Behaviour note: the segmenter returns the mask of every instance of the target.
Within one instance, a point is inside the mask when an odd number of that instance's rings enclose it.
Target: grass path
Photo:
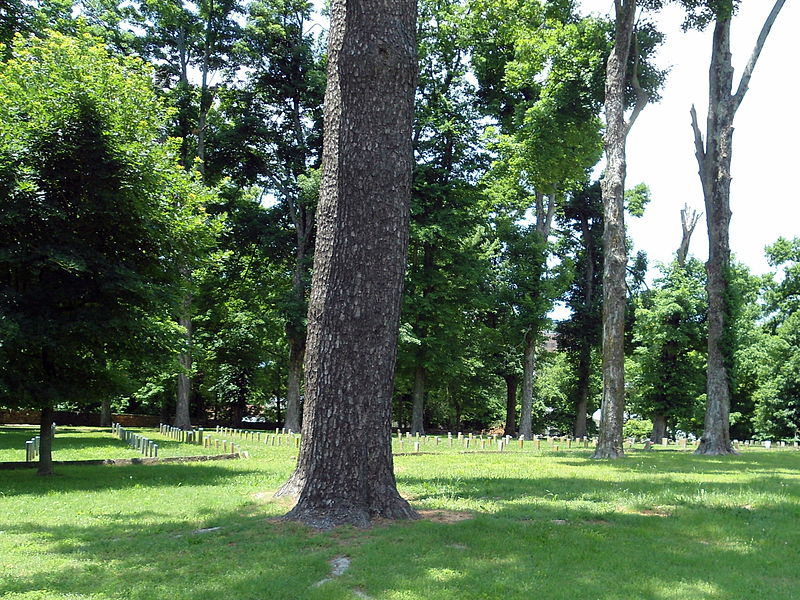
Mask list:
[[[395,458],[399,488],[430,518],[421,521],[380,525],[366,531],[345,528],[322,533],[273,519],[286,511],[288,505],[272,500],[270,493],[290,474],[297,452],[293,446],[272,446],[237,440],[253,459],[194,464],[111,467],[60,467],[55,478],[41,479],[31,471],[0,472],[0,596],[5,600],[134,600],[389,599],[683,600],[796,599],[800,596],[800,451],[751,450],[730,458],[707,458],[674,451],[632,452],[627,459],[613,463],[590,461],[586,449],[552,452],[410,455]],[[349,570],[316,588],[314,584],[328,577],[332,558],[349,557]],[[0,431],[0,448],[7,432]]]

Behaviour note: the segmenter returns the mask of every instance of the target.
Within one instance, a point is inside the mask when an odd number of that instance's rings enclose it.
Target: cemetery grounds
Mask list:
[[[206,444],[184,443],[158,428],[135,431],[158,445],[160,458],[219,454],[223,441],[249,458],[201,462],[111,465],[56,465],[56,476],[41,479],[33,469],[0,470],[0,597],[4,600],[133,600],[388,599],[705,600],[800,599],[800,451],[794,448],[743,446],[737,457],[699,457],[674,445],[627,449],[627,459],[611,462],[589,460],[591,449],[557,440],[508,444],[501,453],[495,440],[464,439],[426,438],[394,441],[398,488],[424,516],[420,521],[376,523],[369,531],[345,527],[323,533],[279,518],[291,505],[272,496],[292,471],[298,453],[296,436],[209,431]],[[141,458],[143,453],[104,429],[58,428],[54,448],[54,461]],[[37,433],[33,428],[0,427],[0,461],[24,460],[25,441]]]

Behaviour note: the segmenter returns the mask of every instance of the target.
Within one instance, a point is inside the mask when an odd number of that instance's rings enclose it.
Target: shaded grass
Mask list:
[[[134,458],[143,457],[141,453],[114,435],[106,428],[84,427],[63,427],[58,427],[53,446],[53,460],[58,461]],[[207,448],[197,444],[186,444],[160,434],[157,430],[146,428],[128,428],[129,430],[147,437],[159,446],[158,451],[160,457],[193,456],[221,454],[222,450]],[[0,426],[0,461],[25,461],[25,442],[39,434],[38,427],[24,426]]]
[[[609,463],[588,460],[589,450],[462,454],[448,450],[436,455],[400,456],[395,459],[399,487],[417,508],[469,512],[475,518],[447,523],[423,521],[379,525],[367,531],[345,528],[323,533],[270,519],[286,512],[289,505],[271,500],[271,493],[291,472],[297,452],[293,446],[271,446],[236,440],[251,452],[252,460],[176,465],[113,467],[62,467],[55,478],[43,479],[29,471],[0,473],[0,596],[8,600],[57,599],[326,599],[355,598],[354,589],[380,599],[518,598],[628,600],[798,598],[800,571],[795,565],[800,546],[800,452],[750,451],[731,458],[712,458],[671,451],[632,452],[627,459]],[[330,558],[346,555],[353,561],[347,573],[318,587],[313,585],[328,576]]]
[[[140,453],[109,433],[107,429],[84,427],[58,427],[53,446],[53,459],[57,461],[68,460],[88,460],[114,458],[127,458],[142,457]],[[38,427],[4,426],[0,428],[0,461],[25,461],[25,442],[40,433]]]

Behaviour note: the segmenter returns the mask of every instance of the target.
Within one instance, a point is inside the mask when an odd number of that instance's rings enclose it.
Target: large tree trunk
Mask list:
[[[412,414],[411,433],[424,434],[424,401],[426,382],[426,372],[425,368],[422,364],[418,364],[415,370],[414,386],[412,392]]]
[[[703,435],[696,453],[709,455],[736,454],[730,440],[730,373],[733,357],[732,309],[729,299],[730,253],[729,230],[731,216],[730,203],[730,192],[733,127],[734,116],[748,88],[750,78],[767,36],[785,0],[778,0],[764,23],[752,54],[744,70],[736,92],[732,94],[734,73],[730,50],[730,30],[732,11],[720,12],[715,23],[709,79],[709,102],[705,145],[697,120],[695,109],[691,109],[696,154],[704,196],[709,244],[709,256],[707,264],[708,325],[707,401]]]
[[[504,435],[517,436],[516,419],[517,389],[518,385],[518,379],[517,375],[505,375],[504,377],[506,384],[507,395],[506,406],[506,417],[504,431]]]
[[[303,436],[296,472],[278,494],[299,492],[298,503],[286,516],[323,529],[345,523],[366,527],[372,518],[416,518],[416,513],[397,492],[391,454],[391,405],[402,290],[407,248],[412,159],[411,132],[416,75],[415,0],[335,0],[332,5],[329,44],[328,86],[326,91],[322,186],[318,214],[318,231],[309,308]]]
[[[52,426],[54,415],[54,411],[52,405],[48,404],[41,409],[40,424],[40,434],[39,457],[37,473],[39,475],[48,476],[53,474],[52,449],[53,438],[52,433]]]
[[[653,430],[650,439],[653,444],[660,444],[663,438],[665,438],[667,434],[667,416],[662,413],[658,413],[653,416]]]
[[[527,440],[532,439],[532,412],[533,386],[535,374],[535,354],[537,337],[535,332],[529,330],[525,335],[524,339],[521,411],[520,419],[519,434]]]
[[[602,413],[598,443],[592,458],[618,458],[623,456],[623,430],[625,395],[624,370],[624,340],[627,255],[624,220],[624,191],[626,172],[626,142],[628,131],[643,102],[637,102],[630,124],[625,121],[625,93],[628,80],[626,72],[633,34],[636,6],[636,0],[616,0],[616,27],[615,44],[607,63],[605,97],[605,107],[607,126],[604,140],[607,165],[601,182],[604,208],[603,341],[602,365],[603,383]]]

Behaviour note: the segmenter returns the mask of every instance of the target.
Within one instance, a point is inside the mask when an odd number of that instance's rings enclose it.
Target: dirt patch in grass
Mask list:
[[[626,507],[621,510],[622,512],[644,516],[650,516],[664,518],[669,517],[673,514],[670,511],[663,507],[639,508],[634,508]]]
[[[460,511],[438,510],[420,510],[418,512],[422,519],[437,523],[452,524],[472,519],[475,517],[472,513]]]
[[[292,496],[287,496],[275,497],[276,490],[270,491],[263,491],[252,494],[252,498],[258,503],[263,504],[276,504],[289,510],[296,504],[297,498]]]

